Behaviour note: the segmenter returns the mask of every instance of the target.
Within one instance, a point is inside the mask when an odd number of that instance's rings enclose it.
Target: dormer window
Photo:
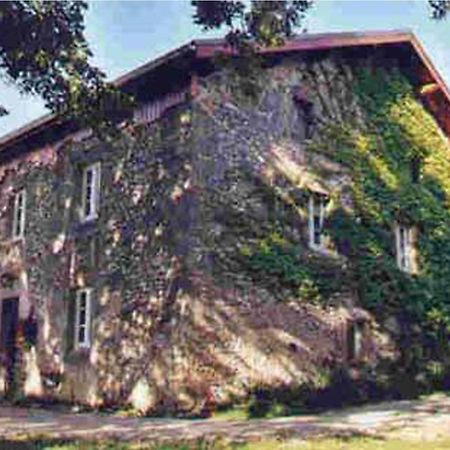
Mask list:
[[[396,245],[396,250],[397,264],[400,270],[411,274],[414,270],[414,243],[413,228],[406,226],[402,224],[398,224],[395,229]]]
[[[309,197],[309,245],[312,249],[321,250],[325,248],[325,244],[324,225],[326,205],[328,202],[328,197],[320,194],[314,194]]]
[[[84,168],[82,180],[82,219],[85,221],[93,220],[98,216],[100,200],[100,163],[94,163]]]
[[[26,201],[26,191],[23,189],[16,193],[14,200],[13,219],[12,236],[14,238],[21,238],[24,236],[25,228],[25,223]]]

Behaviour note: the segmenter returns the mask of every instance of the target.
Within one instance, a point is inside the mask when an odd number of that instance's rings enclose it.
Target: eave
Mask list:
[[[412,32],[401,30],[396,31],[336,33],[302,35],[287,42],[282,46],[270,48],[260,48],[260,54],[267,55],[318,52],[341,48],[387,47],[398,45],[406,46],[412,54],[419,62],[415,68],[417,81],[418,94],[422,96],[424,102],[446,133],[450,137],[450,92],[446,84],[432,63],[422,46]],[[229,47],[223,39],[195,40],[176,49],[129,72],[113,81],[116,86],[124,90],[128,90],[137,83],[142,83],[154,74],[172,65],[176,70],[176,64],[182,60],[187,61],[182,70],[195,71],[196,64],[209,60],[219,53],[234,54],[233,50]],[[38,137],[42,139],[53,134],[69,134],[74,131],[74,125],[53,114],[48,114],[0,138],[0,152],[4,158],[8,155],[14,157],[15,152],[27,151],[28,147],[33,147],[33,140]],[[435,87],[431,89],[421,89],[426,85]]]

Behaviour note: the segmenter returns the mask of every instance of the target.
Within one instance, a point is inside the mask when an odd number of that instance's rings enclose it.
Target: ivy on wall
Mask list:
[[[320,137],[309,144],[309,151],[319,153],[344,166],[351,174],[352,207],[337,206],[328,219],[328,231],[340,254],[346,257],[349,278],[345,281],[357,288],[362,305],[372,311],[382,323],[390,317],[395,317],[399,328],[396,332],[402,354],[401,364],[405,370],[416,374],[424,371],[432,378],[440,378],[450,364],[450,201],[450,149],[446,138],[433,118],[416,96],[410,82],[398,71],[381,68],[377,70],[361,69],[356,71],[355,95],[365,118],[365,127],[357,127],[349,121],[329,121],[321,125]],[[301,258],[301,251],[293,246],[280,235],[272,234],[252,247],[244,247],[243,253],[252,269],[257,273],[277,278],[279,283],[293,287],[304,301],[321,301],[331,294],[329,278],[325,284],[329,288],[325,293],[320,285],[326,257],[319,258],[323,263],[313,264],[314,259]],[[394,227],[397,222],[412,226],[417,230],[418,274],[403,273],[396,264]]]

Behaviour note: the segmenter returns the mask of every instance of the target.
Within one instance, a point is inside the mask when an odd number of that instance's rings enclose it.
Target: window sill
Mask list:
[[[79,222],[73,222],[71,225],[71,230],[75,233],[84,233],[82,234],[89,233],[87,234],[92,233],[96,230],[98,222],[94,221],[90,221],[86,222],[82,221],[77,221]]]
[[[5,246],[12,246],[25,243],[25,236],[16,236],[18,237],[13,237],[7,238],[2,241],[2,245]]]
[[[400,268],[397,269],[404,274],[404,275],[412,277],[415,277],[419,275],[419,272],[416,270],[408,270]]]
[[[77,344],[74,349],[74,351],[79,352],[90,352],[91,346],[90,344],[86,344],[82,345],[81,344]]]
[[[90,356],[91,352],[89,351],[92,349],[85,347],[74,347],[66,353],[65,360],[68,364],[83,364],[87,361],[89,361]]]
[[[322,256],[330,257],[335,258],[340,258],[341,256],[336,251],[326,247],[311,245],[311,243],[308,247],[310,251],[311,251]]]
[[[97,213],[96,215],[92,216],[82,217],[80,221],[81,224],[91,223],[97,220],[99,216]]]

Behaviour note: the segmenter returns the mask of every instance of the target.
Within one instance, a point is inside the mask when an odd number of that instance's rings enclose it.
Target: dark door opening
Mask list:
[[[18,298],[2,299],[1,310],[1,339],[0,346],[3,357],[3,363],[6,370],[6,390],[5,394],[12,394],[14,390],[14,371],[17,353],[16,338],[18,319]]]

